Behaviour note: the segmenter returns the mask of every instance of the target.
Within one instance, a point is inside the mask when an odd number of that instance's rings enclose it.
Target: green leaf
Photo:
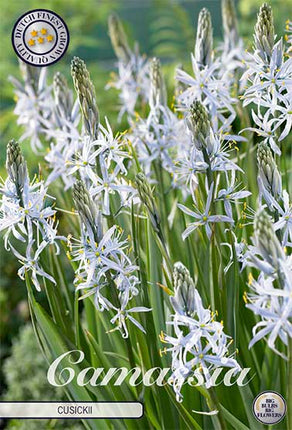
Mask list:
[[[226,409],[221,405],[220,404],[220,408],[221,412],[226,420],[228,422],[232,425],[235,430],[249,430],[249,427],[248,427],[240,421]]]

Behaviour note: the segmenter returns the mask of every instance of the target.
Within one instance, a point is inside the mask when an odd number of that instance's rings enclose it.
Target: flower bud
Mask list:
[[[201,67],[209,66],[212,62],[213,54],[213,31],[211,17],[210,13],[205,7],[199,13],[196,39],[195,50],[195,58]]]
[[[14,139],[13,139],[8,142],[7,149],[6,167],[9,178],[15,185],[16,187],[18,197],[22,200],[22,194],[25,183],[28,179],[27,167],[19,145]]]
[[[113,14],[109,16],[108,23],[109,33],[112,45],[113,48],[118,59],[124,63],[124,64],[128,64],[130,60],[131,56],[131,51],[128,45],[127,38],[122,25],[117,15]]]
[[[222,19],[224,32],[224,41],[225,49],[228,53],[234,48],[235,48],[239,40],[238,31],[238,26],[235,7],[234,0],[221,0]]]
[[[82,114],[83,118],[84,125],[86,133],[94,140],[96,140],[98,136],[99,118],[98,108],[96,104],[95,89],[84,61],[77,57],[74,57],[71,64],[71,72],[75,89],[77,93]]]
[[[271,150],[267,144],[262,141],[258,146],[257,153],[257,157],[259,176],[263,186],[269,194],[270,193],[277,200],[282,193],[282,183],[281,176],[278,169]],[[264,191],[263,193],[264,197],[265,195]]]
[[[189,114],[187,118],[187,125],[192,134],[195,146],[200,150],[203,148],[207,148],[208,144],[208,139],[210,135],[210,122],[208,118],[208,113],[200,101],[196,101],[191,104],[189,111]]]
[[[92,231],[94,238],[98,243],[101,239],[101,234],[102,234],[100,221],[99,220],[99,215],[96,206],[91,197],[83,181],[77,180],[73,187],[73,200],[81,220],[89,232]]]
[[[175,295],[169,298],[175,311],[180,314],[191,316],[195,313],[195,285],[193,279],[192,279],[188,270],[181,262],[176,262],[174,265],[173,275]]]
[[[266,210],[262,210],[256,214],[254,222],[254,227],[256,244],[262,255],[265,260],[273,267],[277,269],[279,265],[279,259],[283,259],[283,251],[279,241],[274,231],[270,216],[264,211]]]
[[[265,2],[260,8],[258,15],[257,20],[255,27],[254,35],[255,49],[258,50],[259,54],[263,60],[270,60],[271,55],[274,44],[274,37],[275,39],[274,28],[273,15],[271,7]]]
[[[150,69],[150,94],[149,103],[151,108],[154,108],[158,106],[166,106],[167,102],[165,82],[164,81],[161,69],[160,60],[154,57],[151,62]]]
[[[36,94],[38,90],[38,86],[40,75],[40,70],[41,68],[27,64],[21,60],[19,60],[19,65],[21,74],[25,83],[29,85],[33,89]]]
[[[60,72],[56,72],[54,76],[53,83],[53,87],[55,99],[55,102],[57,110],[57,115],[59,115],[63,118],[66,119],[70,118],[71,112],[73,107],[71,90],[69,90],[67,81],[64,75],[63,76]]]
[[[146,207],[148,211],[150,218],[151,223],[155,231],[158,233],[160,232],[160,219],[152,191],[148,182],[145,175],[141,172],[136,175],[136,183],[139,195],[142,202]]]

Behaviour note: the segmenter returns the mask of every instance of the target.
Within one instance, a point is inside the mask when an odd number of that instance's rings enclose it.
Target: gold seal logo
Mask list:
[[[56,62],[65,54],[69,43],[69,32],[65,22],[59,15],[52,11],[44,9],[35,9],[27,12],[18,19],[12,31],[12,42],[15,52],[22,60],[31,65],[40,67],[47,66]]]

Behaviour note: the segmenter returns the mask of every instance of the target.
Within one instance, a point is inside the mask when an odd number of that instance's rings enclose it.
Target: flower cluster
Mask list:
[[[121,202],[121,207],[127,205],[135,193],[134,189],[126,180],[124,176],[127,172],[125,165],[125,160],[130,157],[129,152],[124,149],[126,140],[123,135],[114,136],[107,118],[105,118],[106,127],[100,124],[98,110],[96,105],[95,90],[85,63],[81,59],[74,57],[71,68],[74,85],[76,90],[82,116],[83,130],[79,133],[79,124],[78,105],[72,101],[72,94],[63,78],[59,74],[55,76],[54,87],[56,104],[56,108],[63,112],[59,116],[60,126],[52,135],[56,142],[51,144],[51,149],[46,158],[53,170],[48,178],[48,184],[61,175],[67,190],[76,182],[76,175],[85,182],[87,187],[90,191],[91,196],[102,201],[104,215],[110,215],[110,196],[118,192]]]
[[[213,47],[213,31],[210,12],[204,7],[199,14],[196,41],[194,54],[191,54],[191,59],[193,72],[193,76],[180,69],[177,70],[177,80],[183,84],[185,88],[178,97],[178,101],[182,110],[189,108],[195,99],[200,101],[208,110],[212,119],[212,125],[215,131],[228,132],[232,123],[236,116],[234,106],[236,99],[231,96],[231,84],[234,82],[231,76],[236,68],[232,66],[233,71],[222,74],[219,70],[224,70],[220,58],[214,60]],[[225,60],[227,52],[221,57]],[[232,65],[231,60],[228,64]],[[230,38],[230,34],[226,37]]]
[[[258,182],[260,198],[263,198],[269,209],[274,215],[275,224],[274,225],[275,231],[278,231],[278,235],[284,246],[292,247],[292,206],[289,200],[289,195],[287,191],[282,189],[282,178],[270,148],[266,143],[262,142],[258,145],[257,157],[258,165]]]
[[[81,240],[68,237],[68,245],[70,249],[70,258],[79,264],[76,274],[75,281],[78,290],[86,290],[81,299],[94,295],[94,304],[99,311],[112,310],[117,313],[111,319],[111,324],[116,324],[116,328],[112,330],[120,330],[123,337],[128,338],[127,319],[136,325],[140,330],[145,331],[141,324],[129,313],[151,311],[144,307],[134,307],[127,309],[129,302],[139,294],[138,286],[139,282],[136,274],[138,267],[132,263],[128,255],[129,247],[127,241],[122,239],[122,230],[115,224],[104,233],[101,216],[87,189],[82,181],[77,181],[73,188],[73,197],[75,205],[78,211],[81,223]]]
[[[194,187],[191,187],[191,193],[196,210],[191,210],[184,205],[178,204],[179,208],[188,215],[196,219],[196,221],[191,223],[183,233],[184,240],[192,231],[201,226],[205,226],[209,240],[212,232],[209,223],[220,222],[226,222],[234,225],[232,210],[232,204],[241,199],[245,198],[251,194],[249,191],[238,189],[240,184],[236,183],[235,172],[240,168],[230,159],[226,146],[218,134],[212,129],[206,109],[198,100],[191,105],[187,119],[187,124],[193,140],[193,145],[190,149],[188,158],[182,162],[182,172],[187,166],[188,176],[188,181],[191,185],[199,183],[196,177],[197,172],[202,172],[206,174],[205,188],[207,197],[206,204],[203,210],[199,209]],[[225,188],[219,189],[215,185],[215,179],[214,174],[217,172],[224,172],[226,184]],[[223,203],[226,215],[212,213],[211,205],[214,211],[214,204],[221,201]],[[181,171],[179,165],[177,171]]]
[[[113,81],[108,84],[107,88],[113,87],[120,91],[121,109],[119,115],[120,120],[125,113],[130,117],[134,116],[138,101],[146,102],[148,100],[149,76],[149,65],[146,57],[140,55],[138,47],[136,43],[134,50],[130,50],[128,43],[123,27],[117,15],[110,15],[108,24],[110,36],[113,48],[118,59],[118,76],[114,77]]]
[[[63,238],[57,235],[57,224],[55,220],[56,211],[46,204],[47,196],[47,189],[42,181],[35,179],[30,183],[29,179],[26,164],[20,149],[19,145],[16,141],[12,140],[8,143],[7,150],[7,161],[6,165],[8,176],[0,190],[2,195],[0,211],[1,215],[0,231],[6,230],[4,237],[5,245],[6,249],[11,250],[20,261],[22,265],[18,272],[19,276],[23,279],[26,271],[31,271],[32,280],[37,290],[40,290],[39,276],[46,278],[52,282],[55,282],[52,276],[44,271],[40,263],[39,259],[45,248],[51,244],[55,245],[57,255],[59,251],[57,240]],[[21,255],[19,251],[12,245],[12,238],[25,244],[26,248],[25,255]]]
[[[129,158],[129,153],[122,151],[123,143],[120,139],[114,137],[110,126],[106,118],[107,129],[103,127],[99,122],[99,116],[94,95],[95,91],[85,64],[83,61],[76,57],[72,60],[72,75],[74,84],[79,100],[81,108],[85,133],[82,137],[82,149],[77,153],[72,161],[70,161],[71,167],[69,174],[78,172],[87,185],[90,191],[92,197],[103,196],[103,208],[106,215],[110,215],[110,208],[109,195],[118,192],[120,196],[123,206],[126,202],[128,193],[134,192],[133,188],[125,183],[125,179],[119,180],[118,176],[121,171],[124,175],[127,171],[124,165],[125,158]]]
[[[18,117],[17,123],[23,126],[25,130],[20,139],[20,141],[27,139],[29,139],[33,151],[37,153],[44,148],[41,139],[41,137],[46,135],[46,128],[48,124],[51,124],[53,107],[53,100],[51,96],[51,88],[47,86],[46,79],[47,69],[43,67],[40,68],[31,66],[21,62],[20,67],[23,78],[23,83],[13,77],[8,77],[14,86],[16,99],[17,100],[14,112]]]
[[[255,314],[260,316],[261,320],[253,327],[253,338],[250,343],[250,347],[263,338],[267,338],[268,346],[274,351],[285,358],[285,356],[281,351],[277,349],[276,342],[278,337],[286,345],[288,345],[288,338],[292,336],[292,281],[291,277],[292,269],[292,258],[287,256],[277,237],[272,223],[270,218],[263,208],[255,216],[253,244],[249,246],[243,256],[244,260],[244,264],[255,268],[261,272],[256,280],[251,275],[249,284],[252,292],[247,295],[247,307],[252,310]]]
[[[222,19],[224,35],[224,41],[222,49],[221,47],[222,53],[220,59],[221,65],[220,72],[225,79],[234,79],[234,72],[244,67],[244,60],[245,56],[243,42],[239,35],[238,26],[234,2],[233,0],[222,0]]]
[[[73,199],[81,220],[81,240],[69,237],[70,258],[79,264],[76,274],[75,282],[78,290],[86,290],[81,299],[93,295],[96,308],[100,311],[110,311],[115,313],[111,321],[126,339],[128,335],[126,320],[133,322],[140,330],[145,331],[141,325],[130,313],[147,311],[151,310],[144,307],[136,307],[128,308],[129,301],[139,293],[138,287],[139,281],[136,274],[138,267],[132,263],[129,257],[129,247],[126,240],[122,240],[122,229],[117,225],[108,225],[108,230],[104,233],[105,228],[103,224],[101,214],[112,217],[113,211],[109,197],[117,192],[120,198],[120,208],[126,206],[137,192],[124,178],[127,171],[125,160],[130,156],[124,148],[122,137],[114,137],[109,123],[106,118],[106,128],[100,124],[98,111],[95,98],[95,90],[84,62],[75,56],[72,62],[72,76],[79,103],[82,116],[83,131],[77,138],[74,152],[70,153],[70,159],[66,160],[68,177],[75,176],[73,186]],[[74,145],[74,133],[71,141],[64,145],[64,149]],[[70,131],[67,138],[71,139]]]
[[[175,183],[175,161],[177,158],[177,154],[187,146],[189,141],[188,137],[184,138],[184,130],[185,128],[183,120],[178,118],[167,105],[167,96],[165,84],[161,69],[160,61],[156,58],[153,58],[150,64],[150,81],[149,104],[150,110],[146,119],[139,117],[131,123],[132,133],[128,136],[136,150],[141,164],[147,176],[151,177],[153,170],[153,163],[160,163],[161,166],[172,175]]]
[[[54,113],[56,126],[48,128],[46,133],[51,140],[50,144],[50,148],[45,158],[51,171],[46,181],[48,185],[55,181],[60,176],[65,186],[65,190],[71,188],[75,180],[75,177],[69,175],[70,162],[75,158],[75,154],[82,149],[82,140],[79,131],[80,118],[78,101],[73,101],[73,94],[69,87],[66,79],[61,73],[57,72],[54,77],[53,85],[54,99]]]
[[[235,373],[239,371],[240,367],[237,361],[229,353],[228,349],[233,340],[223,332],[223,324],[215,320],[215,314],[210,310],[204,308],[200,295],[186,267],[181,263],[175,263],[173,276],[174,282],[174,295],[170,299],[174,312],[171,321],[166,323],[173,327],[174,336],[161,334],[161,340],[172,345],[164,350],[172,353],[172,375],[173,387],[178,401],[182,400],[181,390],[183,385],[188,378],[195,376],[198,370],[204,375],[206,388],[210,388],[211,371],[218,367],[222,367],[233,368]]]
[[[254,40],[254,52],[247,57],[247,69],[241,78],[248,82],[247,88],[242,96],[243,100],[243,107],[251,103],[256,104],[256,111],[252,111],[253,120],[256,126],[248,128],[264,138],[264,142],[268,143],[276,154],[280,155],[281,153],[278,143],[283,141],[290,132],[292,125],[292,106],[291,102],[292,80],[292,59],[285,55],[285,49],[282,39],[276,41],[274,33],[273,15],[270,7],[265,2],[260,9],[255,29]]]

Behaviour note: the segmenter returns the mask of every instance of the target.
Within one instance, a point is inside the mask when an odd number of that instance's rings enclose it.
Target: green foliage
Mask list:
[[[63,392],[59,389],[55,389],[47,382],[46,375],[47,363],[40,350],[38,345],[31,325],[28,324],[21,328],[18,339],[13,343],[11,355],[4,363],[4,370],[6,381],[8,388],[6,393],[3,398],[8,401],[19,400],[61,400],[63,397]]]
[[[173,3],[167,8],[162,5],[158,5],[150,11],[149,38],[150,49],[152,54],[161,58],[166,58],[177,61],[183,59],[193,49],[194,41],[194,32],[193,25],[187,12],[181,5]]]
[[[49,384],[46,377],[47,365],[46,360],[42,354],[36,340],[34,331],[29,323],[20,329],[19,337],[14,342],[12,347],[11,356],[5,361],[4,370],[7,386],[7,390],[3,397],[3,400],[10,401],[27,401],[34,400],[57,401],[66,400],[64,393],[61,388],[54,387]],[[9,430],[29,430],[46,429],[64,429],[81,430],[83,427],[74,420],[23,420],[11,420],[8,425]]]

